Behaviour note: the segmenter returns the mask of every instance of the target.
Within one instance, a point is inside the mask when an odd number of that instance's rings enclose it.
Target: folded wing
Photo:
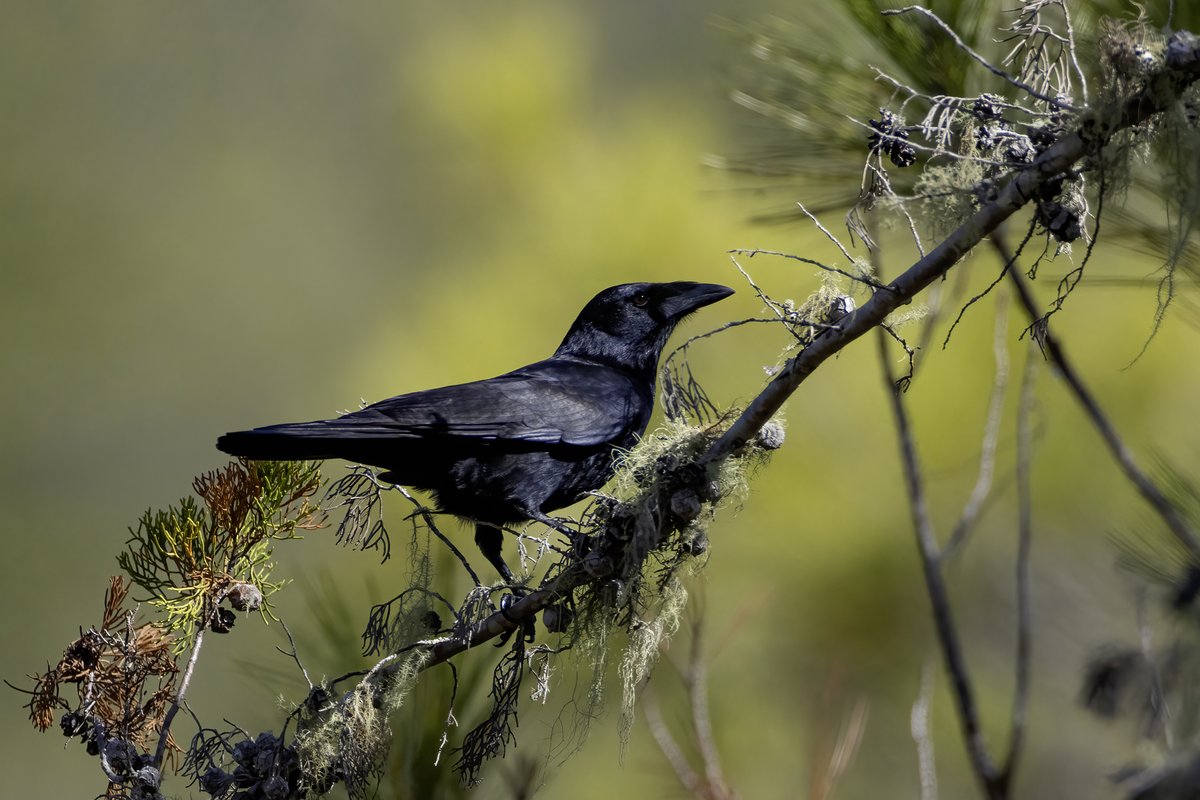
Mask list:
[[[495,378],[398,396],[332,420],[276,425],[224,435],[217,446],[227,453],[259,459],[343,458],[395,469],[411,459],[431,457],[450,458],[494,448],[500,452],[517,452],[567,447],[592,448],[621,441],[629,432],[645,429],[653,399],[622,371],[605,366],[559,359],[550,359]]]

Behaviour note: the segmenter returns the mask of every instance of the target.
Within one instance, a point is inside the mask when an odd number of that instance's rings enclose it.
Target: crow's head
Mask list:
[[[584,307],[556,352],[560,356],[571,356],[639,371],[648,370],[652,373],[669,336],[679,321],[696,310],[733,294],[733,290],[722,285],[688,282],[623,284],[602,291]]]

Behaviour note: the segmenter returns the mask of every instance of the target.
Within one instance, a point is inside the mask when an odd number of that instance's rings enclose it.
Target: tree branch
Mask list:
[[[1015,660],[1015,681],[1011,715],[1010,741],[1001,772],[1006,789],[1010,789],[1019,760],[1024,737],[1031,667],[1032,643],[1031,555],[1032,537],[1032,489],[1030,480],[1033,438],[1032,414],[1035,401],[1034,384],[1037,363],[1031,350],[1027,355],[1018,407],[1017,476],[1018,504],[1018,540],[1016,562],[1016,584],[1017,630]]]
[[[947,272],[990,233],[1034,197],[1041,186],[1089,154],[1097,153],[1115,132],[1140,124],[1178,99],[1183,90],[1200,78],[1200,46],[1192,35],[1181,31],[1173,36],[1167,48],[1181,54],[1168,58],[1166,67],[1148,79],[1144,88],[1125,100],[1085,113],[1076,130],[1045,150],[1032,165],[1016,173],[997,196],[882,291],[877,291],[869,301],[839,322],[835,329],[826,332],[789,362],[774,380],[754,399],[730,429],[712,445],[701,461],[706,463],[727,457],[751,438],[773,416],[792,393],[820,364],[884,321],[886,317]]]
[[[928,508],[910,425],[902,394],[896,389],[894,375],[888,360],[886,338],[881,332],[878,337],[880,359],[898,435],[906,488],[927,590],[931,604],[937,636],[949,675],[960,723],[972,768],[988,797],[997,800],[1006,796],[997,782],[997,770],[986,748],[966,663],[953,619],[948,594],[940,567],[940,555]]]
[[[937,777],[933,741],[930,723],[930,707],[932,703],[935,671],[935,667],[933,661],[927,661],[922,669],[920,689],[911,709],[910,720],[910,730],[917,749],[920,784],[920,800],[937,800]]]
[[[1200,45],[1192,35],[1181,32],[1172,37],[1166,67],[1148,79],[1144,88],[1127,99],[1083,115],[1076,130],[1045,150],[1034,163],[1016,173],[994,198],[932,250],[863,305],[820,334],[782,369],[724,434],[698,460],[701,466],[729,457],[753,438],[797,388],[825,361],[876,326],[957,264],[968,252],[1036,195],[1039,188],[1086,156],[1098,153],[1115,132],[1140,124],[1178,99],[1182,91],[1200,78]],[[952,621],[946,589],[938,568],[939,551],[931,529],[902,401],[889,384],[889,393],[897,416],[916,528],[936,625],[948,667],[974,769],[991,797],[1002,797],[996,782],[996,769],[986,751],[960,645]],[[403,650],[424,648],[429,652],[420,669],[427,669],[470,649],[518,628],[528,619],[580,585],[603,578],[573,567],[501,611],[497,611],[473,626],[467,636],[414,643]],[[1111,428],[1099,425],[1103,417],[1084,389],[1081,398],[1127,472],[1188,548],[1200,558],[1200,543],[1166,501],[1154,503],[1162,494],[1136,467]],[[380,663],[382,674],[393,667]]]
[[[1160,517],[1174,536],[1194,558],[1200,559],[1200,539],[1184,518],[1155,483],[1137,464],[1132,454],[1068,358],[1061,344],[1048,327],[1038,328],[1037,339],[1045,355],[1050,359],[1102,438],[1124,474]],[[1009,269],[1009,275],[1017,291],[1018,298],[1031,320],[1038,320],[1041,316],[1027,279],[1017,269]],[[1002,235],[993,237],[994,245],[1006,261],[1011,258],[1011,253]]]

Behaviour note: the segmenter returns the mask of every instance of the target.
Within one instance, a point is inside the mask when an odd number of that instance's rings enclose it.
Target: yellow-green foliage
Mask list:
[[[203,505],[190,495],[164,510],[148,510],[131,530],[126,549],[117,560],[130,578],[148,593],[147,601],[165,613],[167,630],[176,636],[176,651],[186,649],[196,631],[208,624],[216,606],[229,588],[241,582],[256,586],[265,599],[284,584],[270,579],[274,542],[295,537],[302,530],[321,526],[321,512],[310,500],[322,483],[318,464],[307,462],[238,462],[198,477],[192,484]]]

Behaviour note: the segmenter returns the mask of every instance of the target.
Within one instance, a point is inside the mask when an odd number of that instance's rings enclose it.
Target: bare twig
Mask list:
[[[746,269],[731,254],[730,258],[735,267],[755,292],[759,298],[775,315],[779,322],[783,324],[797,341],[804,342],[803,337],[788,324],[789,320],[788,314],[782,309],[780,304],[769,297],[765,291],[757,285]]]
[[[724,779],[708,713],[707,686],[707,658],[704,652],[703,615],[702,611],[693,614],[691,629],[692,636],[687,669],[679,672],[688,694],[688,702],[692,718],[692,730],[704,773],[700,773],[693,767],[664,719],[653,685],[647,681],[641,688],[645,718],[652,735],[682,786],[691,794],[703,800],[734,800],[736,794],[730,790]]]
[[[691,629],[692,637],[686,681],[694,732],[710,795],[715,797],[732,797],[724,777],[715,743],[710,719],[707,693],[708,689],[707,660],[704,652],[703,613],[695,613]]]
[[[276,648],[282,653],[291,657],[301,671],[306,682],[311,691],[314,686],[307,671],[299,657],[295,641],[287,625],[281,621],[282,626],[288,639],[290,647],[290,651],[283,651],[282,648]]]
[[[965,542],[971,528],[977,519],[991,490],[995,469],[995,460],[1004,403],[1008,382],[1009,364],[1007,346],[1008,314],[1009,296],[1002,292],[997,294],[995,308],[996,313],[993,346],[995,362],[995,375],[985,425],[977,480],[958,520],[955,525],[942,553],[943,562],[952,557]]]
[[[688,793],[696,797],[704,797],[704,781],[691,766],[667,725],[663,717],[656,693],[651,685],[647,684],[642,690],[642,710],[649,730],[657,745],[683,787]]]
[[[869,709],[869,704],[865,697],[858,697],[848,715],[838,726],[838,731],[831,750],[826,756],[824,763],[812,763],[811,770],[813,775],[807,800],[831,800],[834,796],[838,782],[845,773],[858,751],[865,733]]]
[[[933,12],[928,9],[918,6],[909,6],[897,9],[887,9],[881,12],[885,16],[896,16],[908,13],[914,13],[922,15],[931,20],[948,36],[954,41],[955,45],[986,69],[998,77],[1032,96],[1049,104],[1066,108],[1070,106],[1044,94],[998,67],[992,64],[967,44],[952,28]]]
[[[178,690],[175,695],[162,723],[153,763],[156,768],[161,768],[170,737],[170,730],[173,720],[183,703],[202,647],[204,634],[209,620],[205,620],[205,625],[199,628],[194,641],[186,668]],[[214,605],[214,614],[217,606],[219,602]]]
[[[857,274],[808,258],[778,251],[759,249],[735,249],[728,252],[737,255],[742,255],[752,258],[757,255],[766,255],[794,260],[817,267],[828,272],[841,275],[855,282],[862,283],[876,290],[891,290],[888,286],[876,280],[868,274],[861,272]]]
[[[433,518],[432,512],[415,498],[402,486],[395,484],[393,485],[414,507],[414,514],[420,515],[426,526],[451,552],[460,563],[468,574],[475,586],[482,585],[480,580],[461,551],[454,545],[452,541],[441,532]]]
[[[853,260],[850,254],[843,244],[821,223],[817,217],[800,202],[795,203],[800,209],[814,224],[840,251],[847,262],[852,262]]]
[[[1084,103],[1090,102],[1089,93],[1086,76],[1080,65],[1076,49],[1076,39],[1067,2],[1063,2],[1060,7],[1063,14],[1066,31],[1066,40],[1070,61],[1080,85],[1080,93]]]
[[[1037,365],[1031,348],[1027,354],[1018,409],[1017,466],[1018,512],[1018,542],[1016,562],[1017,635],[1015,657],[1015,683],[1012,703],[1010,737],[1007,754],[1002,767],[1002,773],[1006,786],[1010,786],[1014,777],[1024,739],[1030,677],[1032,646],[1031,552],[1032,538],[1032,503],[1031,468],[1033,437],[1032,415],[1035,402],[1034,390]]]
[[[1021,253],[1036,231],[1037,226],[1035,222],[1031,221],[1026,234],[1013,255],[1013,258],[1005,261],[1000,272],[994,280],[980,292],[973,296],[960,308],[959,312],[944,338],[942,348],[946,349],[954,332],[964,317],[968,309],[989,294],[997,286],[1002,282],[1007,272],[1013,268],[1015,259]]]
[[[939,564],[940,555],[928,508],[911,429],[902,393],[896,390],[894,374],[888,358],[886,338],[882,332],[877,336],[880,359],[898,435],[905,483],[928,595],[931,603],[937,636],[949,675],[961,727],[972,769],[988,796],[994,800],[1005,797],[996,782],[997,770],[986,748],[967,667],[953,619],[949,598]]]
[[[921,790],[920,800],[937,800],[938,792],[933,740],[930,725],[930,707],[932,702],[935,674],[934,664],[928,661],[922,669],[920,689],[912,707],[910,722],[911,734],[917,747],[919,774]]]

